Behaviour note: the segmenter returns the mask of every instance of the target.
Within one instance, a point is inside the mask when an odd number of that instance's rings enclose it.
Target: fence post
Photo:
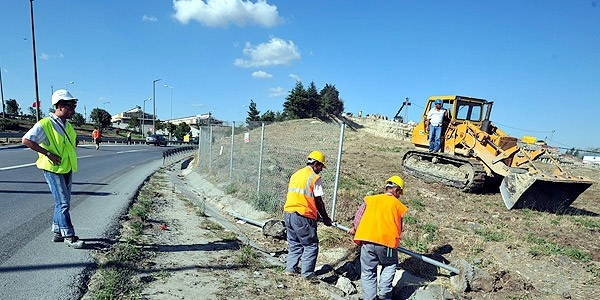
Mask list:
[[[201,166],[201,159],[200,155],[201,153],[201,149],[202,133],[202,127],[199,125],[198,146],[198,152],[197,150],[198,158],[198,168],[202,167]]]
[[[235,121],[232,122],[231,135],[231,140],[230,159],[230,163],[229,180],[231,183],[232,179],[233,168],[234,150],[234,141],[235,125]]]
[[[337,195],[340,172],[343,143],[344,137],[345,123],[343,122],[342,121],[341,125],[339,141],[338,153],[336,171],[334,189],[333,194],[333,198],[331,212],[331,220],[335,222],[335,211],[337,199]]]
[[[258,171],[257,190],[257,202],[260,201],[260,195],[262,166],[263,151],[264,141],[264,132],[265,126],[264,122],[262,123],[261,134],[260,144],[259,159]]]
[[[213,129],[212,124],[209,124],[209,161],[208,166],[209,174],[212,170],[212,143],[213,143],[212,139]]]

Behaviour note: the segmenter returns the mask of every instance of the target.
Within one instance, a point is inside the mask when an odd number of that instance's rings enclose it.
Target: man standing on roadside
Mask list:
[[[380,299],[391,299],[393,281],[398,261],[398,248],[402,231],[402,219],[408,209],[398,198],[404,192],[404,181],[398,176],[393,176],[386,180],[385,193],[365,197],[364,202],[356,213],[353,226],[348,232],[354,235],[354,241],[361,246],[360,256],[361,268],[361,283],[363,294],[363,299],[367,300]],[[377,267],[380,263],[382,267],[379,284],[377,282]]]
[[[96,151],[97,150],[99,149],[99,145],[101,141],[101,132],[97,127],[92,133],[92,137],[95,144]]]
[[[37,122],[22,138],[22,143],[29,148],[38,153],[38,158],[36,162],[37,167],[42,170],[55,202],[52,229],[54,234],[53,242],[63,242],[72,248],[80,248],[85,244],[75,234],[70,215],[70,210],[72,179],[72,173],[77,171],[77,165],[76,146],[77,138],[75,130],[67,120],[74,115],[78,99],[73,97],[68,91],[61,89],[55,91],[52,96],[52,104],[55,108],[55,112]]]
[[[317,222],[319,214],[322,218],[325,226],[331,226],[332,222],[327,213],[322,199],[323,191],[321,178],[319,174],[325,166],[325,157],[320,151],[312,151],[307,158],[307,166],[299,170],[292,175],[289,182],[287,198],[284,208],[284,219],[287,232],[288,252],[286,267],[286,274],[291,275],[295,274],[300,260],[303,262],[300,271],[303,278],[310,280],[315,280],[314,271],[318,254]]]

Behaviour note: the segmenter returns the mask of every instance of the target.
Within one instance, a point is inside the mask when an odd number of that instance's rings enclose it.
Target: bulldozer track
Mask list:
[[[478,161],[440,153],[433,153],[413,150],[408,152],[403,156],[402,164],[406,172],[415,177],[423,179],[427,181],[437,182],[460,189],[466,192],[479,192],[485,189],[486,173],[482,164]]]

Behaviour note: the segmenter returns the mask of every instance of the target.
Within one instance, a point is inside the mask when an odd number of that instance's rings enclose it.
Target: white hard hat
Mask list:
[[[59,101],[63,100],[64,101],[73,101],[77,102],[79,100],[78,99],[73,97],[68,91],[63,89],[58,89],[60,90],[56,90],[52,95],[52,105],[56,105]]]

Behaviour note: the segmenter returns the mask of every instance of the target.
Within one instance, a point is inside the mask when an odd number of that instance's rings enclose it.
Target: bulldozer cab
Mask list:
[[[425,128],[425,121],[430,110],[434,108],[434,103],[437,98],[443,101],[443,109],[449,110],[449,115],[444,118],[441,139],[442,149],[444,149],[444,144],[446,133],[451,122],[456,125],[468,122],[482,128],[482,130],[488,132],[490,129],[489,114],[491,111],[492,102],[486,101],[488,100],[469,97],[452,95],[453,96],[431,96],[428,100],[422,115],[421,121],[414,129],[411,141],[416,147],[429,147],[429,138]]]

